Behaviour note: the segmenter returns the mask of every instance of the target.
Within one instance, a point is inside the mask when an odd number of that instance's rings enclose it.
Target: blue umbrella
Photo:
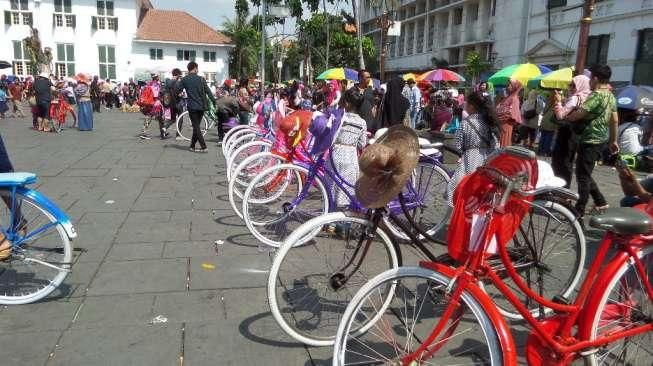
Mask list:
[[[635,110],[642,108],[651,110],[653,107],[653,87],[649,86],[629,86],[620,91],[617,97],[617,107],[626,109]]]

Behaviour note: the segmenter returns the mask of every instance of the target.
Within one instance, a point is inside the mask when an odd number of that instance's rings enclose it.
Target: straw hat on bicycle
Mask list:
[[[402,125],[397,125],[390,128],[372,144],[365,149],[359,159],[360,175],[356,185],[356,197],[365,207],[372,208],[384,207],[389,202],[396,197],[405,185],[417,163],[420,155],[418,138],[415,132],[411,129]]]

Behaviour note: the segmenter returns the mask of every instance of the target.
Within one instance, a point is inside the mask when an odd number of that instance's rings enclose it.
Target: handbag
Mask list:
[[[29,105],[32,106],[32,107],[37,105],[37,103],[36,96],[33,95],[29,97],[28,100]]]

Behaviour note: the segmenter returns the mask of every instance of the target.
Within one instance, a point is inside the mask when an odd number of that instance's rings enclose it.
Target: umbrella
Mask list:
[[[355,70],[347,68],[333,68],[325,71],[319,75],[316,79],[321,80],[345,80],[358,81],[358,72]]]
[[[428,71],[418,76],[416,80],[419,81],[443,81],[462,82],[466,81],[464,77],[452,71],[444,69],[433,69],[435,70]]]
[[[418,77],[419,76],[413,73],[407,73],[402,75],[403,80],[408,81],[410,79],[417,80]]]
[[[8,62],[4,61],[0,61],[0,69],[3,69],[12,68],[12,64]]]
[[[491,84],[504,86],[509,83],[510,79],[516,79],[523,85],[527,85],[527,81],[544,73],[548,73],[552,70],[544,66],[528,63],[524,64],[517,64],[506,67],[493,74],[488,80]]]
[[[563,89],[567,89],[572,80],[574,67],[568,67],[542,74],[528,81],[527,85],[530,88]]]
[[[620,108],[635,110],[642,108],[652,110],[653,108],[653,87],[649,86],[629,86],[620,91],[617,97],[617,107]]]

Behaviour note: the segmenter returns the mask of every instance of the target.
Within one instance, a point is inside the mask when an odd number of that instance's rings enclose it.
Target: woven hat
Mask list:
[[[365,149],[359,159],[360,175],[356,185],[356,197],[366,208],[379,208],[384,206],[398,195],[410,177],[413,170],[416,166],[419,158],[419,146],[417,134],[411,129],[402,125],[397,125],[389,128],[387,132],[377,139],[375,143]]]

